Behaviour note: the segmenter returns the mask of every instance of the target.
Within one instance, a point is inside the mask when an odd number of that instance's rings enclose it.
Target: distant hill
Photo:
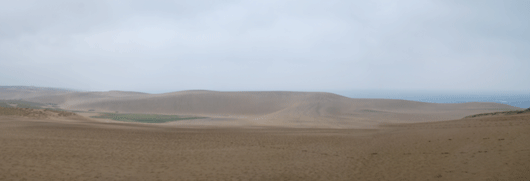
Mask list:
[[[77,92],[81,92],[74,90],[70,89],[56,88],[40,87],[28,86],[0,86],[0,100],[26,99],[34,97],[43,96],[55,95],[62,94]]]
[[[38,91],[36,90],[45,91],[52,91],[69,92],[81,92],[73,89],[59,88],[44,87],[26,86],[0,86],[0,89],[17,90],[31,90]]]
[[[336,128],[361,127],[368,128],[379,124],[405,122],[424,122],[459,119],[469,115],[491,112],[521,110],[520,108],[498,103],[470,103],[450,104],[428,103],[402,100],[386,99],[357,99],[349,98],[335,94],[322,92],[287,92],[283,91],[247,92],[191,91],[183,91],[160,94],[150,94],[135,92],[114,91],[104,92],[72,92],[43,89],[31,89],[30,93],[25,89],[21,89],[19,94],[14,94],[15,90],[8,90],[9,94],[16,95],[27,101],[56,105],[62,109],[85,111],[93,109],[98,112],[140,113],[190,115],[213,118],[208,122],[201,122],[201,124],[216,124],[215,120],[234,120],[241,124],[261,126],[312,127],[332,127]],[[197,123],[203,120],[194,120],[191,124]],[[0,90],[0,95],[7,95]]]

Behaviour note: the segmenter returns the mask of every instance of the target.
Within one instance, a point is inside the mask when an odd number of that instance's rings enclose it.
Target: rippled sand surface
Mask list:
[[[97,122],[83,117],[70,116],[41,118],[13,116],[0,116],[0,180],[208,180],[530,180],[530,114],[519,115],[490,116],[441,122],[402,124],[386,124],[373,129],[303,129],[260,127],[224,127],[182,128],[141,124]]]

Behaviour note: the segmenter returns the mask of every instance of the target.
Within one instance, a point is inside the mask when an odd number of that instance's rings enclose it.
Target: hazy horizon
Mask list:
[[[314,91],[292,91],[295,92],[327,92],[351,98],[384,99],[396,99],[434,103],[454,103],[477,102],[493,102],[505,104],[521,108],[526,108],[530,107],[530,92],[522,91],[448,91],[402,90],[329,90],[325,91],[319,90]],[[64,88],[43,87],[25,86],[4,86],[0,85],[0,88],[11,87],[18,87],[44,89],[60,89],[72,91],[91,92],[86,90],[79,90]],[[192,90],[173,90],[171,91],[149,92],[143,92],[141,93],[155,94],[159,94],[182,91],[194,91]],[[243,92],[262,91],[264,90],[233,90],[227,92]],[[112,91],[119,91],[140,92],[142,91],[128,90],[107,90],[101,92]],[[208,91],[224,91],[222,90],[205,90]],[[272,90],[275,91],[290,91],[288,90]]]
[[[121,90],[157,93],[186,90],[253,91],[335,91],[368,90],[499,92],[530,92],[528,80],[530,76],[530,40],[529,1],[421,1],[417,0],[395,1],[376,0],[372,1],[223,1],[65,1],[53,0],[49,1],[3,1],[0,5],[0,85],[22,85],[44,87],[61,87],[87,91]]]
[[[530,171],[530,0],[176,0],[0,0],[0,145],[0,180],[338,180],[529,180]]]
[[[326,92],[340,94],[349,93],[359,93],[363,96],[360,97],[372,97],[368,95],[379,95],[391,93],[392,94],[403,94],[414,95],[415,93],[420,94],[458,94],[481,95],[509,94],[530,94],[530,91],[522,90],[523,91],[503,90],[426,90],[418,89],[414,90],[400,89],[361,89],[339,90],[335,90],[331,89],[327,90],[322,89],[308,90],[298,90],[266,89],[262,90],[252,89],[243,89],[239,90],[233,89],[218,89],[220,90],[212,89],[174,89],[163,90],[147,91],[128,89],[119,89],[97,90],[89,90],[79,89],[67,87],[52,87],[29,85],[0,85],[0,88],[5,87],[26,87],[31,88],[54,89],[60,89],[72,91],[87,92],[102,92],[115,91],[134,92],[138,92],[152,94],[160,94],[173,92],[202,90],[207,91],[234,92],[248,92],[271,91],[301,92]]]

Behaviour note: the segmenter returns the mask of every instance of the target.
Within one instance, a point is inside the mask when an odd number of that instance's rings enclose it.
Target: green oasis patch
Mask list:
[[[90,116],[93,118],[99,118],[110,119],[118,121],[132,122],[151,123],[162,123],[181,120],[200,119],[207,118],[205,117],[187,117],[175,115],[168,115],[146,114],[127,114],[107,113],[102,113],[101,115],[97,116]]]

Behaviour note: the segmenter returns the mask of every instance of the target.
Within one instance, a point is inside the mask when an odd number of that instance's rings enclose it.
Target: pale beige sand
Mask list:
[[[133,92],[109,91],[111,92],[38,93],[37,96],[27,92],[25,100],[43,103],[54,103],[64,109],[86,111],[93,109],[98,112],[142,113],[187,115],[209,117],[210,119],[204,120],[182,121],[171,123],[175,126],[241,126],[311,128],[376,128],[379,124],[394,123],[405,123],[424,122],[459,119],[469,115],[488,112],[521,109],[504,104],[490,103],[436,104],[401,100],[375,99],[353,99],[329,93],[313,92],[227,92],[205,91],[185,91],[162,94],[149,94]],[[3,92],[0,89],[0,99]]]
[[[530,114],[482,117],[442,122],[384,125],[376,129],[303,129],[281,128],[225,128],[206,127],[200,128],[181,128],[140,124],[99,122],[73,115],[68,117],[51,114],[47,118],[11,116],[0,116],[0,180],[223,180],[530,180]]]

